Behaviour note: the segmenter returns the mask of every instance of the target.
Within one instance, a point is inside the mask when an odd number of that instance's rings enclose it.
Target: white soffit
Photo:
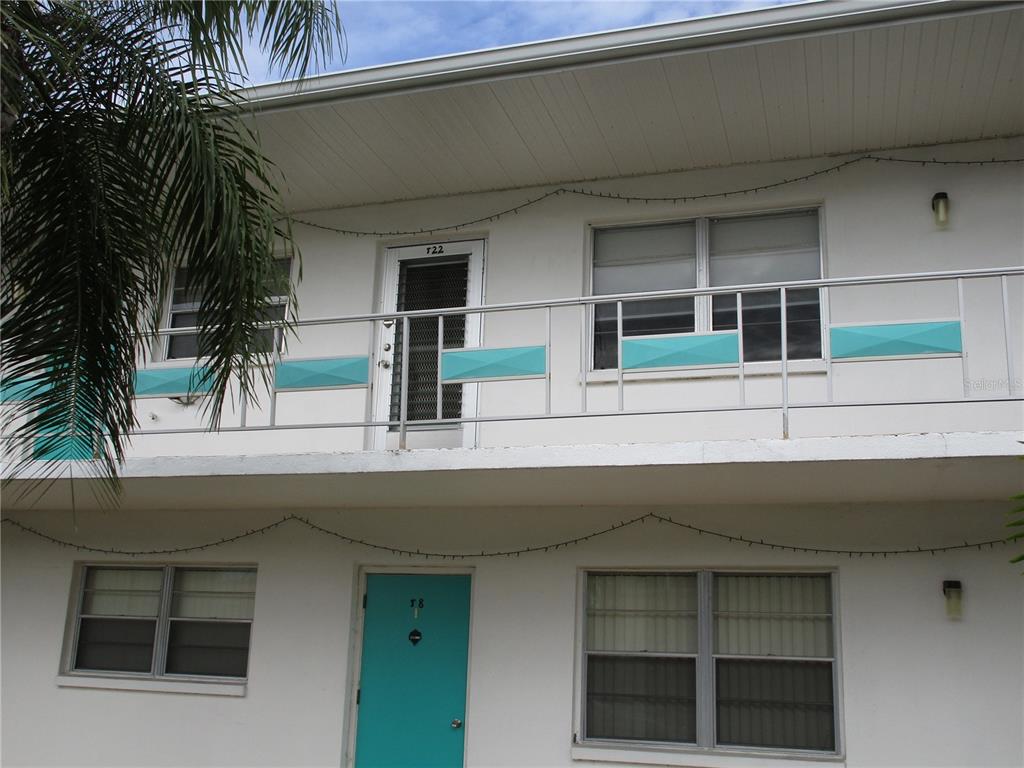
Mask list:
[[[288,82],[261,86],[249,92],[264,149],[285,176],[288,208],[298,211],[621,176],[1003,137],[1024,134],[1024,4],[939,1],[882,4],[841,0],[776,8],[358,70],[311,79],[299,90]]]

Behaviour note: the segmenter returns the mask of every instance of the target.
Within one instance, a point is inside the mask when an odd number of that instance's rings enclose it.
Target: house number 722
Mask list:
[[[426,253],[431,255],[440,254],[444,254],[444,245],[432,245],[430,246],[426,246]]]

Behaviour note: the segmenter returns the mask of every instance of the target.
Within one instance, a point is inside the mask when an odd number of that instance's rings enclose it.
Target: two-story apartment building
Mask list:
[[[283,177],[303,260],[296,307],[297,335],[279,344],[272,386],[258,402],[234,402],[217,433],[207,432],[190,379],[196,360],[194,296],[168,295],[166,332],[137,380],[139,430],[126,463],[121,507],[106,510],[64,478],[31,506],[8,501],[3,530],[3,760],[6,765],[471,766],[676,765],[714,768],[824,766],[1021,766],[1024,755],[1024,582],[1002,543],[1008,498],[1022,489],[1018,447],[1024,420],[1024,9],[1015,3],[836,1],[762,10],[351,71],[253,89],[254,124]],[[282,274],[297,280],[299,265],[282,261]]]

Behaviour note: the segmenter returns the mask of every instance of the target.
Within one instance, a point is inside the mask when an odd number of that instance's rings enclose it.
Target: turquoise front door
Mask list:
[[[369,574],[367,578],[361,668],[357,701],[355,768],[459,768],[463,767],[469,631],[470,575]]]

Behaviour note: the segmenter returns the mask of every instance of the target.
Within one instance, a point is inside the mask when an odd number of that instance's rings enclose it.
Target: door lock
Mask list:
[[[390,361],[386,360],[382,360],[377,364],[381,367],[386,369],[390,368],[391,364]]]
[[[463,724],[461,719],[456,718],[451,721],[451,726],[453,729],[457,729],[461,728]]]

